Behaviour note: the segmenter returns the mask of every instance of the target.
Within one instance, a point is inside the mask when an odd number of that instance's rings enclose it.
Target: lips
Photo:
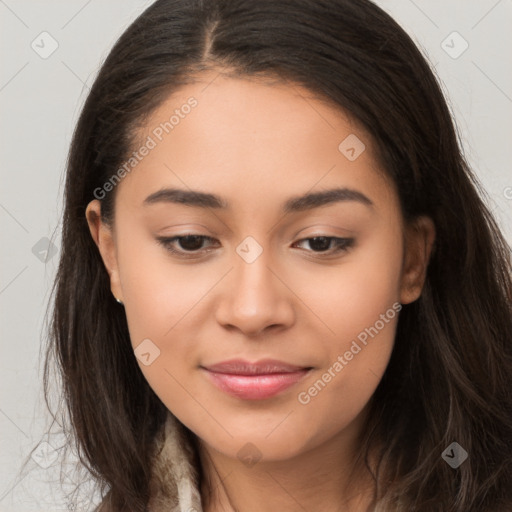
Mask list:
[[[206,367],[207,370],[218,373],[242,375],[260,375],[280,373],[289,373],[299,371],[306,368],[285,363],[284,362],[272,359],[266,359],[255,363],[251,363],[243,360],[230,360]]]
[[[280,361],[271,359],[268,359],[253,363],[242,360],[230,360],[202,368],[206,373],[212,383],[221,390],[235,397],[248,400],[259,400],[269,398],[278,394],[296,383],[307,375],[312,368],[293,365]]]

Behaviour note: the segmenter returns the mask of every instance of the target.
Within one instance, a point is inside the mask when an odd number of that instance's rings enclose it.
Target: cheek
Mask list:
[[[402,260],[402,248],[400,234],[387,232],[367,242],[363,248],[347,257],[343,264],[316,280],[315,293],[310,291],[308,297],[311,308],[318,312],[324,324],[329,327],[330,335],[320,337],[320,345],[324,355],[322,368],[301,387],[297,396],[298,403],[312,415],[316,415],[333,428],[338,428],[354,419],[368,402],[378,385],[387,367],[393,347],[400,308],[399,300],[399,285]]]
[[[337,349],[341,349],[346,341],[354,338],[364,329],[371,326],[395,303],[399,302],[400,292],[400,281],[402,262],[402,242],[400,232],[387,229],[367,237],[360,245],[340,259],[340,263],[314,271],[314,277],[308,272],[302,273],[300,279],[295,280],[296,286],[295,291],[322,321],[325,327],[324,332]]]
[[[357,318],[343,316],[344,324],[341,319],[336,326],[341,334],[335,342],[328,346],[324,343],[323,348],[329,355],[326,364],[312,375],[298,390],[296,398],[298,416],[302,417],[306,423],[313,417],[318,428],[309,432],[311,447],[317,444],[354,424],[360,424],[361,413],[371,398],[380,382],[389,362],[393,347],[400,305],[396,303],[379,306],[369,305],[374,309]],[[360,317],[372,318],[371,322],[364,320]]]
[[[200,272],[193,264],[176,264],[161,246],[144,236],[137,237],[136,233],[132,231],[131,236],[125,236],[119,252],[119,267],[124,299],[124,303],[131,343],[140,368],[149,385],[167,407],[174,411],[190,408],[190,397],[184,389],[190,389],[189,373],[197,364],[198,339],[205,338],[198,333],[205,320],[202,305],[212,287],[225,272],[224,266]]]
[[[166,251],[149,234],[139,233],[134,229],[129,236],[125,235],[120,244],[119,259],[120,278],[125,299],[125,309],[133,345],[137,345],[144,338],[162,339],[171,335],[172,331],[199,301],[211,284],[207,282],[201,282],[195,279],[193,265],[181,265],[176,263]]]

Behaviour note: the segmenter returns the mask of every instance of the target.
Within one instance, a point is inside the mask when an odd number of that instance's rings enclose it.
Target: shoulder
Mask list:
[[[108,500],[108,494],[103,500],[96,508],[93,512],[114,512],[114,511]]]

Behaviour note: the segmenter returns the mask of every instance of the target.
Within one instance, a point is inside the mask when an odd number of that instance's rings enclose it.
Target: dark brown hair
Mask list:
[[[106,183],[134,148],[137,130],[161,102],[202,70],[212,69],[233,76],[279,78],[305,87],[357,119],[373,138],[383,168],[397,188],[404,218],[409,221],[422,214],[431,217],[436,226],[436,242],[421,297],[401,310],[391,361],[371,401],[371,411],[364,435],[363,456],[379,446],[378,466],[372,467],[378,499],[385,495],[391,512],[400,498],[409,512],[495,512],[512,506],[512,296],[510,249],[483,199],[485,193],[463,157],[457,133],[440,86],[422,54],[402,28],[380,8],[366,0],[157,0],[130,25],[114,46],[100,70],[82,110],[69,153],[65,191],[61,259],[54,287],[54,306],[45,371],[46,393],[49,361],[56,360],[62,380],[64,405],[70,417],[69,438],[76,439],[82,461],[105,490],[112,510],[144,511],[149,496],[150,452],[155,434],[165,419],[167,408],[151,389],[140,370],[131,347],[125,314],[110,292],[109,278],[88,228],[84,211],[96,188]],[[453,470],[440,455],[455,440],[469,453],[467,461]],[[102,213],[105,223],[113,220],[115,189],[102,199]]]

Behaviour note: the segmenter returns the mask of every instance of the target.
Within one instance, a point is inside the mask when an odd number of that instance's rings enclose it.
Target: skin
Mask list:
[[[133,349],[148,337],[161,353],[149,366],[138,363],[148,383],[172,413],[197,435],[205,474],[202,491],[206,511],[369,511],[371,502],[369,475],[354,470],[353,464],[370,399],[382,377],[391,355],[398,318],[396,314],[308,404],[300,404],[297,393],[308,390],[344,354],[362,331],[371,326],[396,303],[408,304],[420,296],[435,235],[434,223],[424,216],[412,225],[404,224],[395,187],[382,173],[369,135],[344,113],[300,86],[226,77],[208,73],[171,95],[140,131],[141,141],[193,95],[199,104],[117,185],[114,228],[101,222],[101,203],[93,199],[85,215],[110,277],[112,294],[124,302]],[[243,400],[224,393],[211,384],[200,367],[234,358],[256,361],[268,357],[313,369],[306,379],[266,400]],[[373,202],[372,208],[357,201],[336,202],[316,209],[282,215],[281,206],[289,197],[342,186],[360,191]],[[144,206],[144,198],[166,186],[218,194],[231,204],[226,211],[161,202]],[[197,244],[201,256],[189,259],[177,257],[157,242],[155,236],[175,236],[190,233],[215,238]],[[336,254],[304,239],[316,236],[355,238],[354,246]],[[337,148],[349,134],[355,134],[367,147],[355,161],[350,161]],[[264,251],[253,263],[246,263],[235,250],[248,235],[254,238]],[[249,467],[236,454],[250,441],[262,456],[256,464]],[[185,251],[190,245],[174,243],[174,249]],[[208,484],[214,489],[211,498],[206,499]]]

